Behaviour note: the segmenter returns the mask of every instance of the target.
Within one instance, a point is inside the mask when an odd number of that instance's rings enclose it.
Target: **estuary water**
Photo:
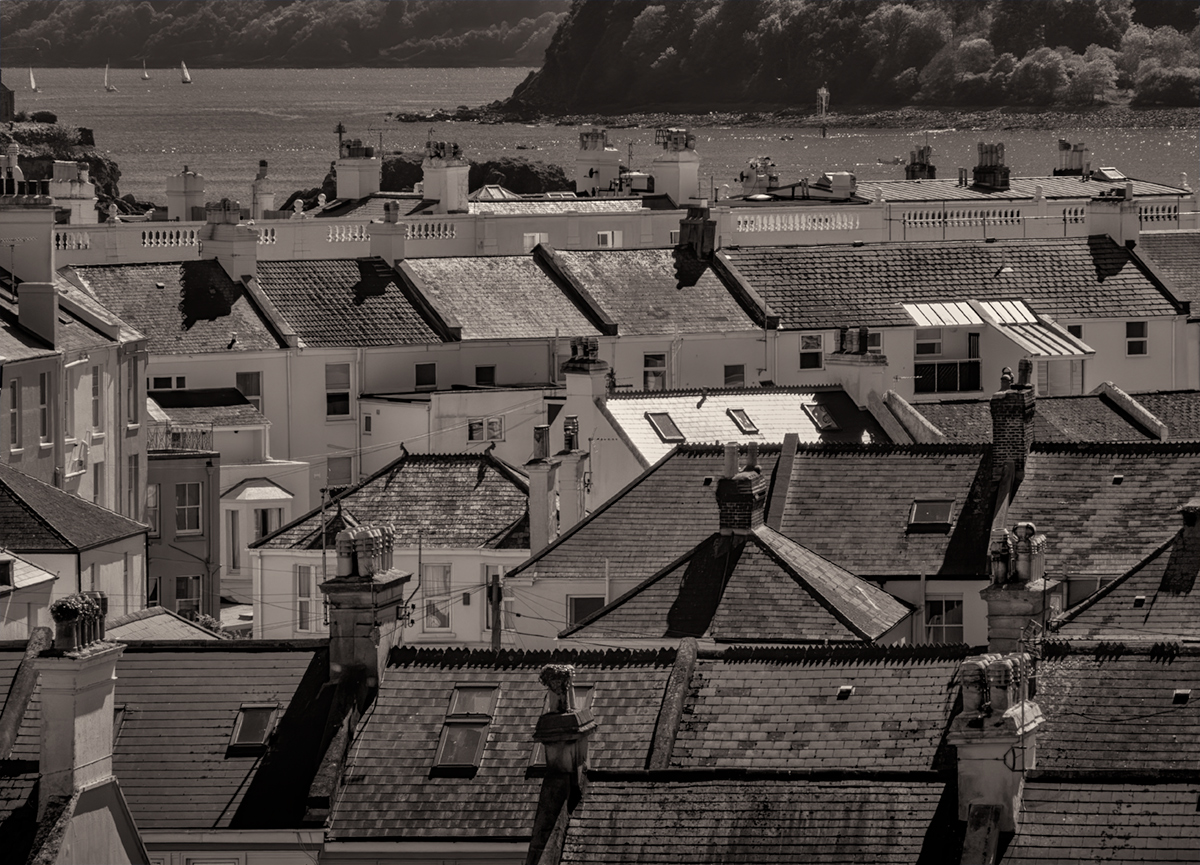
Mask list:
[[[193,83],[184,86],[178,68],[149,70],[150,80],[142,80],[140,68],[109,71],[117,92],[105,92],[103,69],[36,69],[39,93],[29,92],[25,69],[10,69],[4,80],[15,90],[17,111],[50,110],[66,125],[93,128],[97,147],[121,166],[120,192],[165,205],[166,177],[187,166],[205,176],[207,199],[231,198],[249,203],[249,188],[260,159],[268,159],[279,203],[295,189],[318,186],[337,154],[335,127],[342,122],[349,136],[386,150],[419,151],[428,137],[459,142],[468,158],[477,160],[516,156],[562,165],[572,177],[579,128],[551,124],[399,123],[388,119],[389,112],[421,112],[485,104],[508,96],[530,69],[206,69],[189,67]],[[964,129],[829,129],[826,139],[813,129],[750,128],[696,128],[702,178],[715,189],[738,187],[734,179],[752,156],[769,155],[785,184],[829,170],[849,170],[862,181],[902,178],[908,152],[921,144],[932,145],[939,176],[954,177],[958,166],[974,166],[977,141],[1005,142],[1008,163],[1016,175],[1047,175],[1054,168],[1059,137],[1089,145],[1093,166],[1115,166],[1131,177],[1176,184],[1184,171],[1194,185],[1200,165],[1200,142],[1195,128],[1022,130],[1001,132]],[[648,169],[655,154],[653,128],[610,128],[609,137],[636,169]]]

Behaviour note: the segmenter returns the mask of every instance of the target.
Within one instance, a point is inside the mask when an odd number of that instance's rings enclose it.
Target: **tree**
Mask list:
[[[1009,97],[1015,101],[1041,105],[1053,103],[1061,94],[1067,83],[1066,66],[1062,55],[1050,48],[1043,47],[1030,52],[1017,64],[1009,84]]]

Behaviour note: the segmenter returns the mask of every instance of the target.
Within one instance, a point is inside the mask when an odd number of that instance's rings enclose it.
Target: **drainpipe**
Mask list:
[[[356,430],[355,442],[358,472],[357,476],[352,472],[351,482],[353,483],[364,474],[362,462],[362,451],[363,447],[362,438],[362,410],[360,398],[355,398],[355,406],[357,410],[355,414]],[[358,374],[358,385],[356,389],[361,397],[365,384],[365,359],[363,347],[357,347],[356,352],[357,356],[356,363]]]
[[[215,490],[214,481],[215,468],[210,457],[206,462],[206,471],[208,486],[206,490],[206,509],[209,515],[208,530],[206,534],[205,557],[204,561],[207,581],[209,585],[202,588],[202,600],[201,611],[219,620],[219,591],[215,593],[217,598],[215,606],[215,616],[213,609],[207,611],[203,610],[205,600],[211,602],[214,576],[213,557],[214,546],[216,545],[220,527],[214,514],[212,504]],[[219,570],[219,549],[217,568]]]

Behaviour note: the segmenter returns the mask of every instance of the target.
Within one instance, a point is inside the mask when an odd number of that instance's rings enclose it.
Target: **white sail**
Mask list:
[[[146,69],[145,59],[143,62],[143,71],[142,80],[151,80]]]
[[[109,83],[109,66],[106,62],[104,83],[104,87],[107,92],[116,92],[117,88]]]
[[[191,77],[186,66],[185,62],[181,61],[181,71],[182,83],[187,84],[191,84]]]
[[[31,91],[38,92],[38,89],[32,68],[31,66],[29,69],[29,86]]]

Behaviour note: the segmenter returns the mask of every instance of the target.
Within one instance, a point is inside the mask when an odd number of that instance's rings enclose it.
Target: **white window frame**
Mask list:
[[[229,572],[234,573],[240,573],[241,569],[240,518],[240,510],[234,509],[226,509],[228,515],[227,524],[227,532],[229,548]]]
[[[316,601],[317,597],[316,576],[316,569],[315,565],[296,564],[294,572],[296,595],[296,627],[297,631],[310,632],[316,629]]]
[[[264,507],[260,508],[254,508],[252,512],[254,535],[255,540],[263,538],[277,530],[282,526],[284,509],[280,507]]]
[[[21,377],[13,377],[9,381],[10,443],[10,450],[19,451],[23,449],[22,441],[21,392]]]
[[[724,364],[724,387],[746,387],[746,368],[745,364]],[[741,382],[730,384],[730,370],[741,370],[736,376]]]
[[[438,563],[423,563],[423,572],[421,577],[422,603],[420,616],[423,632],[427,633],[446,634],[452,632],[454,623],[453,610],[454,587],[452,566],[449,562]],[[445,625],[431,625],[430,621],[433,613],[444,611]],[[444,581],[441,586],[434,586],[433,581],[434,568],[438,570]]]
[[[103,393],[103,385],[102,370],[99,365],[92,365],[91,370],[91,428],[93,432],[98,433],[104,430]]]
[[[597,610],[602,609],[606,604],[604,596],[591,594],[592,595],[568,595],[566,599],[566,617],[567,627],[573,627],[588,616],[592,615],[595,611],[579,617],[574,616],[576,602],[584,600],[596,600],[600,601],[600,605]]]
[[[951,642],[963,642],[965,638],[965,602],[962,594],[932,594],[926,596],[924,600],[924,627],[926,642],[948,642],[945,638],[948,629],[957,629],[960,633],[958,639]],[[945,605],[946,601],[957,601],[957,608],[960,612],[960,618],[964,620],[957,624],[946,624],[944,620],[946,612]],[[933,602],[942,604],[941,612],[942,622],[938,624],[931,624],[930,606]],[[935,632],[939,638],[935,640]]]
[[[325,393],[326,397],[325,410],[325,416],[327,420],[339,420],[351,417],[353,413],[351,396],[352,380],[351,364],[347,362],[325,363]],[[345,411],[331,411],[330,397],[338,397],[342,395],[345,397]],[[345,382],[344,387],[341,381],[340,368],[345,368]],[[334,380],[331,387],[331,371],[334,375]]]
[[[1125,340],[1127,357],[1135,357],[1140,358],[1149,356],[1149,321],[1126,321],[1125,326],[1126,331]],[[1130,336],[1130,326],[1140,326],[1142,330],[1142,336]],[[1140,345],[1141,351],[1133,351],[1134,347]]]
[[[53,431],[51,426],[50,409],[50,399],[51,389],[49,372],[41,372],[39,376],[39,416],[39,439],[41,444],[49,444],[53,442]]]
[[[149,527],[149,537],[161,537],[160,521],[161,517],[161,484],[148,484],[146,490],[146,508],[145,512],[146,522]]]
[[[867,335],[867,345],[866,349],[867,353],[879,355],[884,353],[883,338],[883,331],[869,331]]]
[[[943,333],[942,328],[917,328],[914,335],[914,356],[918,358],[942,357]],[[922,352],[921,346],[931,346],[930,350]]]
[[[130,454],[127,460],[127,481],[128,499],[127,504],[129,517],[137,520],[138,505],[137,498],[140,487],[140,456],[136,454]]]
[[[505,416],[491,416],[493,417],[469,418],[468,423],[468,442],[505,441]]]
[[[668,390],[669,353],[665,352],[643,352],[643,375],[642,388],[645,392]],[[663,363],[651,365],[650,358],[661,358]],[[660,382],[660,386],[654,387],[648,385],[653,381]]]
[[[545,232],[527,232],[523,234],[523,249],[525,253],[530,253],[534,248],[540,244],[549,244],[550,241],[549,234]]]
[[[126,413],[128,426],[137,426],[140,422],[140,408],[138,403],[137,382],[138,378],[135,358],[130,358],[127,364],[128,370],[126,380]]]
[[[617,249],[623,247],[623,230],[609,230],[597,232],[596,246],[601,249]]]
[[[801,333],[800,337],[798,363],[800,372],[824,369],[824,333]],[[804,357],[812,357],[816,356],[816,365],[804,366]]]
[[[174,611],[182,616],[188,613],[180,607],[181,601],[194,602],[195,613],[199,614],[202,609],[202,583],[200,575],[177,575],[172,577],[175,586]],[[181,580],[188,580],[188,585],[194,589],[195,595],[189,593],[181,598],[178,591]]]
[[[203,519],[203,507],[204,497],[203,481],[175,483],[175,535],[200,535],[204,532]],[[179,528],[181,511],[184,515],[185,526],[188,521],[187,515],[194,510],[196,518],[196,528]],[[194,505],[187,501],[189,497],[188,492],[192,487],[196,488],[197,500]],[[184,488],[185,504],[181,506],[179,502],[179,496],[180,488]]]

